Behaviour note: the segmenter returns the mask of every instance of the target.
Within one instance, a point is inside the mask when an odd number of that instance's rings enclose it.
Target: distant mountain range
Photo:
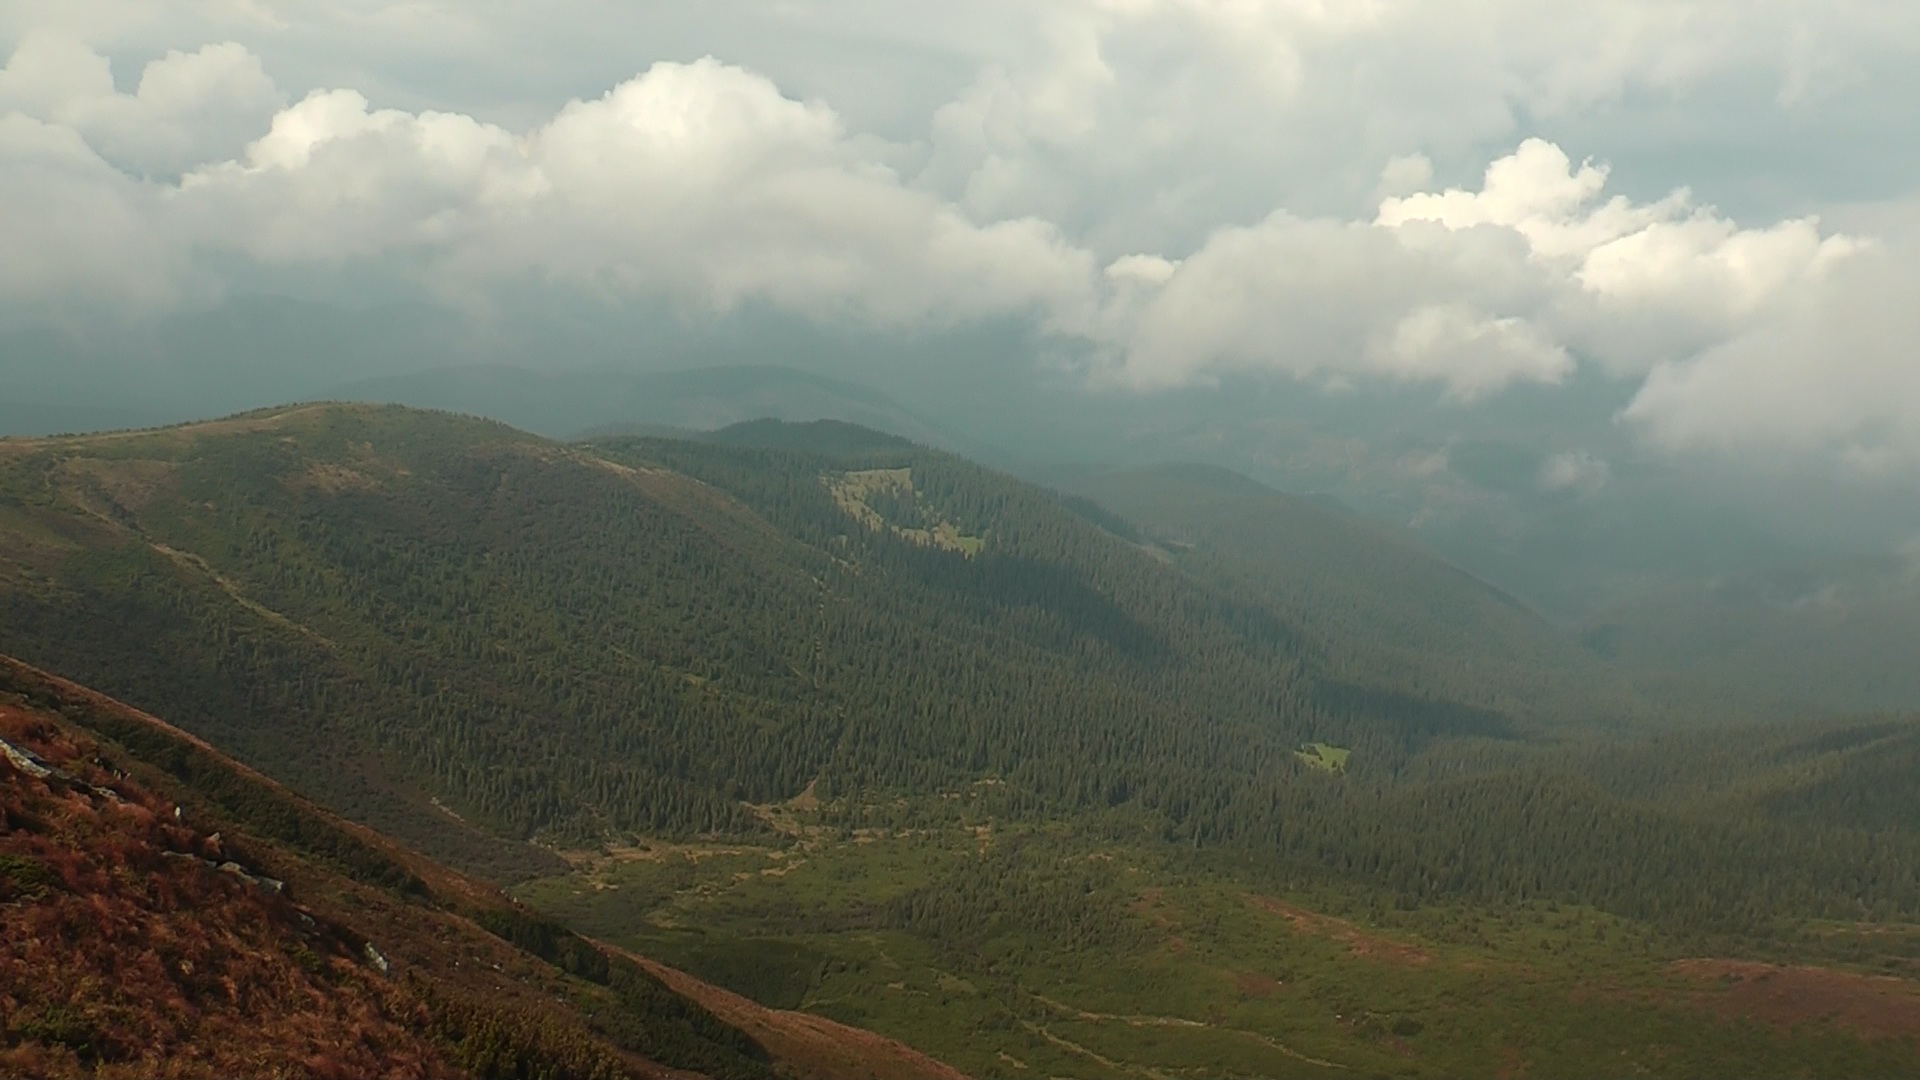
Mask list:
[[[914,414],[872,388],[779,366],[724,366],[665,372],[641,372],[612,369],[541,373],[517,367],[454,368],[354,382],[326,395],[337,400],[396,404],[452,411],[490,418],[548,437],[567,438],[595,435],[708,431],[759,418],[789,421],[836,420],[863,425],[931,446],[962,450],[966,439]]]
[[[1759,707],[1802,714],[1848,710],[1912,710],[1920,700],[1920,566],[1911,554],[1878,558],[1823,561],[1670,586],[1608,607],[1587,620],[1581,632],[1592,650],[1626,668],[1673,685],[1713,688]]]

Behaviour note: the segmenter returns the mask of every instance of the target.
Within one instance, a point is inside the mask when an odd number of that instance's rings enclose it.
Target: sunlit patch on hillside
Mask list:
[[[1315,742],[1306,744],[1294,753],[1300,760],[1311,767],[1333,773],[1345,773],[1351,753],[1349,749],[1328,744]]]
[[[959,552],[970,557],[985,549],[985,537],[965,534],[958,525],[943,517],[914,486],[911,468],[855,470],[821,477],[839,507],[872,531],[891,531],[894,535],[918,545]]]

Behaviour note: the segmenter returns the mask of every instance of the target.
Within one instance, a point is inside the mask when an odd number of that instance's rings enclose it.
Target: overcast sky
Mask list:
[[[479,313],[514,295],[563,289],[604,305],[663,304],[697,323],[755,306],[867,331],[935,332],[995,320],[1029,320],[1052,356],[1070,356],[1086,384],[1142,394],[1249,374],[1347,390],[1430,388],[1436,410],[1490,400],[1523,384],[1563,385],[1584,365],[1635,389],[1619,421],[1650,446],[1680,452],[1816,455],[1862,476],[1907,477],[1920,464],[1920,5],[1910,0],[1459,0],[980,0],[943,6],[855,0],[712,0],[706,3],[456,0],[11,0],[0,12],[0,320],[144,319],[208,304],[267,277],[345,294],[357,283],[393,283]]]

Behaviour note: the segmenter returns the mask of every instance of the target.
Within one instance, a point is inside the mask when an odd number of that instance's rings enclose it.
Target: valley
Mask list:
[[[1401,909],[1355,890],[1290,882],[1230,859],[1096,838],[1074,829],[999,827],[968,813],[962,796],[949,822],[840,838],[823,829],[783,846],[654,845],[577,854],[570,874],[523,883],[515,894],[554,917],[767,1001],[807,1010],[917,1044],[976,1077],[1368,1076],[1591,1075],[1594,1061],[1619,1074],[1718,1076],[1905,1073],[1914,1068],[1908,1038],[1920,1013],[1920,925],[1885,925],[1874,942],[1833,924],[1786,928],[1759,952],[1798,958],[1786,966],[1750,959],[1755,942],[1689,932],[1554,901],[1486,908],[1457,903]],[[1902,958],[1892,968],[1859,960],[1879,953]]]

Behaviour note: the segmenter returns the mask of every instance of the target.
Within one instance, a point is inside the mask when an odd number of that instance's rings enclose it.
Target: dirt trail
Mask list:
[[[692,999],[762,1043],[780,1062],[805,1080],[970,1080],[964,1073],[906,1045],[871,1032],[806,1013],[772,1009],[641,956],[620,950],[674,990]]]
[[[1026,1030],[1067,1051],[1087,1058],[1111,1070],[1147,1077],[1151,1080],[1173,1080],[1168,1074],[1147,1067],[1132,1065],[1108,1058],[1086,1047],[1059,1036],[1042,1026],[1021,1020],[1021,1026]]]
[[[1344,1070],[1349,1066],[1309,1056],[1261,1033],[1183,1018],[1162,1016],[1108,1014],[1091,1012],[1036,994],[1031,994],[1034,1000],[1055,1011],[1079,1020],[1094,1022],[1115,1022],[1137,1027],[1168,1027],[1209,1030],[1250,1039],[1293,1059],[1321,1067]],[[1042,1031],[1043,1036],[1054,1039],[1052,1035]]]
[[[149,547],[182,567],[205,576],[244,609],[269,621],[300,633],[331,651],[337,651],[337,646],[329,639],[303,624],[252,599],[235,583],[218,572],[201,556],[194,553],[182,551],[156,541],[148,541]]]

